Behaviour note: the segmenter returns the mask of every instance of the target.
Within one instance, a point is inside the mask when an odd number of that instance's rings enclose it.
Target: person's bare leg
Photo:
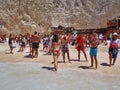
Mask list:
[[[94,56],[90,56],[91,60],[91,66],[89,67],[93,67],[93,62],[94,64],[93,57]]]
[[[98,65],[97,56],[94,56],[95,62],[95,69],[97,69]]]
[[[56,72],[56,67],[55,60],[56,62],[55,58],[55,55],[53,53],[54,64],[54,68]]]
[[[34,56],[34,51],[35,51],[33,47],[32,49],[32,59]]]
[[[113,65],[115,65],[116,59],[117,58],[114,58],[112,66]]]
[[[109,57],[110,67],[112,64],[112,53],[109,53]]]
[[[10,46],[10,54],[13,54],[12,50],[13,52],[13,50],[12,46],[11,48]]]
[[[32,51],[32,47],[30,45],[30,51],[29,55],[31,55]]]
[[[38,58],[38,47],[36,50],[37,56]]]
[[[23,52],[23,47],[22,45],[21,51]]]
[[[54,66],[56,72],[58,69],[58,64],[57,59],[58,59],[56,55],[52,56],[54,57]]]
[[[38,55],[38,48],[36,48],[35,51],[35,56],[37,59]]]
[[[67,52],[67,55],[69,63],[71,63],[70,58],[69,52]]]
[[[63,63],[65,63],[65,52],[63,52]]]
[[[83,51],[86,61],[88,61],[87,58],[87,56],[85,51]]]
[[[80,51],[78,51],[78,59],[80,62]]]

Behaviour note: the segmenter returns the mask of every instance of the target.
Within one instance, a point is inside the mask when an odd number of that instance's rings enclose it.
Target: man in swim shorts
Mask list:
[[[93,67],[93,64],[95,60],[95,69],[97,69],[98,63],[97,59],[97,55],[98,47],[97,49],[99,41],[97,36],[96,33],[92,33],[90,37],[90,47],[91,45],[90,50],[91,63],[91,67]]]
[[[39,46],[40,38],[37,33],[38,32],[34,32],[34,35],[31,36],[32,48],[32,58],[35,57],[37,58],[38,56],[38,50]]]

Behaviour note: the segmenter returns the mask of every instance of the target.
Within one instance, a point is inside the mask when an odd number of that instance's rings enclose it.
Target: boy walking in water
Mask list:
[[[97,55],[98,47],[97,49],[98,45],[98,42],[99,44],[98,38],[96,34],[97,33],[93,33],[91,36],[90,41],[90,47],[91,45],[90,50],[90,54],[91,62],[91,66],[92,68],[95,60],[95,69],[97,69],[98,63],[97,59]]]

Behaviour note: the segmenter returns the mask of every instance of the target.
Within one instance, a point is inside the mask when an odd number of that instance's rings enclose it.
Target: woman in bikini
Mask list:
[[[58,59],[60,55],[61,42],[58,36],[59,35],[54,35],[53,38],[52,42],[53,52],[54,66],[56,72],[58,68]]]

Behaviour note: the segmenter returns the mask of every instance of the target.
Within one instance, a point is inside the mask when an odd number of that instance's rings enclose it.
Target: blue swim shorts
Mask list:
[[[97,56],[97,53],[98,49],[96,48],[90,48],[90,56]]]
[[[115,58],[116,60],[118,53],[118,48],[109,48],[109,53],[112,53],[112,58]]]

